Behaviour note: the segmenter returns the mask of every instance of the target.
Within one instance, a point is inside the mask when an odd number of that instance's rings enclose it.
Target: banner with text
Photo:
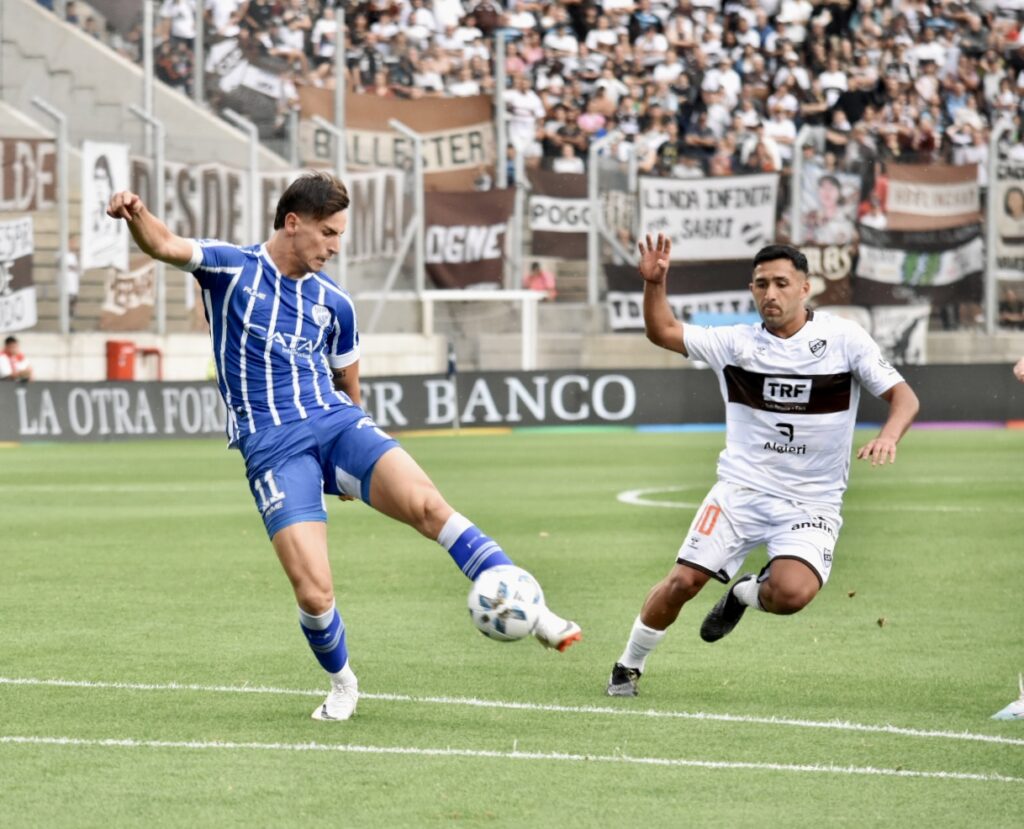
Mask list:
[[[130,189],[129,168],[129,145],[84,141],[82,145],[80,267],[83,272],[92,268],[113,267],[123,271],[129,270],[129,230],[126,222],[113,220],[106,215],[106,208],[114,192]]]
[[[889,165],[887,169],[888,185],[886,201],[887,228],[891,230],[938,230],[979,223],[981,219],[980,210],[980,194],[977,178],[977,164],[972,163],[958,166],[941,164],[915,165]]]
[[[994,186],[997,205],[995,215],[988,218],[995,223],[996,276],[1001,279],[1017,281],[1024,280],[1024,162],[1007,160],[998,162]]]
[[[672,239],[674,260],[725,260],[750,256],[774,239],[776,206],[779,177],[776,173],[758,175],[687,180],[641,177],[639,189],[639,234],[662,232]]]
[[[941,304],[981,301],[983,288],[984,250],[980,224],[929,231],[898,231],[860,226],[861,241],[853,289],[854,304],[866,306],[932,303]]]
[[[425,194],[426,226],[425,231],[425,260],[427,272],[434,284],[441,288],[463,288],[479,284],[502,284],[505,247],[508,225],[514,207],[515,191],[511,188],[504,190],[457,192],[450,193],[432,191]]]
[[[9,332],[33,328],[37,322],[36,290],[33,280],[33,217],[24,217],[16,220],[0,222],[0,332]]]
[[[852,280],[856,258],[856,247],[850,244],[815,245],[800,245],[800,250],[807,257],[811,289],[809,300],[810,304],[815,306],[832,305],[848,305],[852,300]]]
[[[693,368],[681,368],[663,369],[554,370],[531,372],[464,372],[456,382],[440,374],[360,378],[363,407],[381,429],[397,434],[405,430],[451,428],[457,421],[463,428],[488,427],[721,423],[725,415],[716,373]],[[0,383],[0,441],[96,441],[203,437],[224,439],[225,410],[213,383],[59,383],[35,382],[26,384]],[[1004,364],[972,365],[905,366],[904,374],[926,404],[930,420],[1009,420],[1018,416],[1024,401],[1024,390]],[[885,418],[887,406],[866,393],[861,399],[859,422],[879,422]]]
[[[529,228],[532,232],[531,253],[535,256],[547,256],[568,259],[583,259],[587,258],[588,230],[591,221],[588,194],[588,182],[586,174],[561,174],[539,169],[528,170],[528,177],[531,190],[528,201]]]
[[[277,201],[288,185],[304,171],[298,170],[264,174],[259,177],[257,199],[248,199],[248,177],[246,171],[218,164],[195,166],[169,162],[165,166],[165,203],[162,211],[154,210],[176,234],[189,238],[212,238],[239,244],[248,244],[270,238]],[[403,227],[402,172],[391,170],[387,171],[350,173],[345,180],[351,201],[348,211],[349,221],[342,243],[349,262],[359,262],[396,255]],[[133,157],[131,167],[131,188],[151,205],[156,194],[151,165],[147,159]],[[247,211],[251,206],[257,209],[259,240],[247,239]]]
[[[11,212],[29,212],[51,210],[56,206],[57,188],[56,145],[54,141],[46,139],[0,138],[0,213]]]
[[[686,262],[673,264],[669,271],[667,287],[669,303],[677,319],[688,320],[698,314],[741,315],[756,313],[756,308],[749,290],[751,274],[749,260],[736,261]],[[607,285],[606,304],[610,327],[616,331],[643,330],[643,281],[634,265],[604,264]]]
[[[347,94],[345,110],[346,162],[349,168],[368,170],[394,168],[411,171],[413,148],[411,140],[388,126],[393,118],[423,137],[422,148],[426,188],[445,190],[469,190],[480,171],[493,171],[496,154],[491,98],[484,95],[460,98],[395,99],[363,94]],[[302,122],[300,126],[300,153],[303,164],[331,167],[334,163],[333,136],[309,120],[315,114],[333,123],[334,94],[331,90],[305,86],[299,88]]]

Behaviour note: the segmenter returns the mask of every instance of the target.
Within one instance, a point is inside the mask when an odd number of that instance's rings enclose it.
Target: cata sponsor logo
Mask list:
[[[312,355],[314,342],[308,338],[288,332],[276,331],[270,331],[266,326],[249,322],[244,325],[245,329],[249,335],[256,339],[268,341],[289,353]]]

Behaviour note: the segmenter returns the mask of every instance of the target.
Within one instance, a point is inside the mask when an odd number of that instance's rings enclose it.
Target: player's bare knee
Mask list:
[[[432,486],[423,486],[414,496],[411,507],[410,524],[424,535],[430,538],[436,538],[453,511],[438,490]]]
[[[768,591],[768,595],[762,598],[762,603],[769,612],[779,615],[790,615],[798,612],[808,605],[818,593],[817,585],[788,584],[772,585]]]
[[[329,611],[334,604],[335,600],[334,594],[332,589],[310,585],[295,589],[296,599],[300,608],[307,613],[314,616],[319,616]]]
[[[707,579],[691,568],[677,567],[667,576],[663,582],[667,600],[672,604],[679,607],[692,599],[701,590]]]

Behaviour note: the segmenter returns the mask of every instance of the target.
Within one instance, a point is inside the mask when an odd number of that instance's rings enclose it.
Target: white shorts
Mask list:
[[[823,586],[828,580],[842,519],[836,508],[788,500],[725,482],[718,482],[706,496],[677,555],[677,561],[702,571],[724,583],[731,581],[750,552],[762,543],[766,545],[770,564],[775,559],[797,559],[810,566]]]

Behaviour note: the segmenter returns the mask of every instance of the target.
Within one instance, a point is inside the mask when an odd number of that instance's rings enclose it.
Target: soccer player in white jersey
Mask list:
[[[329,675],[332,690],[312,715],[317,720],[346,720],[355,712],[359,685],[348,658],[344,625],[336,607],[327,546],[325,493],[361,500],[388,516],[404,522],[441,545],[470,580],[495,565],[512,563],[500,546],[452,508],[413,459],[360,409],[358,332],[352,299],[322,272],[325,263],[340,252],[340,237],[346,229],[349,198],[345,185],[326,173],[303,174],[285,190],[277,206],[272,237],[266,243],[243,247],[216,241],[187,239],[173,234],[131,191],[113,194],[107,212],[112,218],[125,219],[139,248],[151,257],[193,273],[200,286],[211,335],[218,385],[226,406],[229,443],[242,451],[252,493],[275,551],[294,589],[301,628],[317,660]],[[581,638],[580,627],[545,608],[533,634],[543,645],[562,651]]]
[[[895,462],[897,443],[910,426],[919,408],[917,397],[898,372],[884,360],[876,343],[857,324],[805,307],[810,288],[807,259],[795,248],[773,244],[755,254],[750,289],[762,320],[760,324],[704,328],[676,321],[667,299],[666,285],[672,242],[660,233],[653,244],[649,235],[639,244],[646,335],[654,344],[708,364],[717,374],[726,409],[726,445],[718,460],[717,481],[701,505],[668,575],[651,589],[632,628],[626,647],[613,669],[606,691],[610,696],[634,696],[647,659],[688,601],[712,578],[728,585],[752,549],[765,543],[770,561],[757,577],[748,573],[737,580],[704,619],[699,635],[711,643],[731,632],[748,607],[780,615],[796,613],[810,603],[828,579],[842,519],[839,511],[847,484],[860,387],[888,402],[889,413],[878,435],[857,451],[857,457],[875,465]]]

